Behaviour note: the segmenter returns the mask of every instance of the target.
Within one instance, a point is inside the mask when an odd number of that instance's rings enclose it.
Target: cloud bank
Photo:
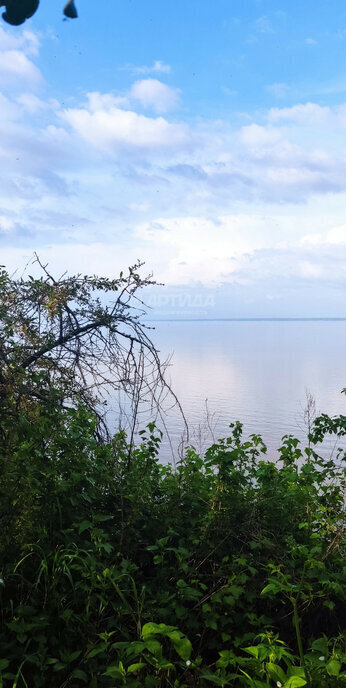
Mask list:
[[[165,83],[171,68],[158,60],[152,66],[131,68],[133,76],[125,90],[76,94],[67,104],[47,96],[47,86],[38,68],[40,43],[36,34],[26,31],[10,34],[0,28],[1,49],[0,86],[1,121],[0,126],[0,235],[1,261],[12,269],[25,263],[35,249],[48,258],[58,270],[70,269],[111,274],[142,257],[158,279],[173,286],[204,284],[205,289],[229,285],[250,294],[265,293],[269,302],[280,301],[294,285],[307,292],[336,294],[346,287],[346,229],[344,213],[346,197],[346,103],[333,107],[301,101],[290,107],[271,107],[256,113],[246,113],[216,121],[184,112],[184,94],[178,86]],[[271,26],[263,16],[256,26],[257,33],[271,35]]]

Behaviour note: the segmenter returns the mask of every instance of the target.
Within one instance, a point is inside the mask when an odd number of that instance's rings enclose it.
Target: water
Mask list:
[[[340,392],[346,385],[346,321],[192,321],[186,322],[152,322],[156,330],[150,334],[161,353],[161,359],[173,353],[168,375],[174,390],[181,403],[190,428],[190,442],[201,452],[212,442],[212,434],[216,438],[228,435],[228,423],[238,420],[244,424],[244,433],[260,433],[268,447],[268,455],[276,456],[282,435],[292,433],[305,443],[307,431],[303,416],[307,391],[314,396],[317,411],[332,415],[346,413],[346,397]],[[184,430],[182,418],[177,409],[171,409],[165,419],[171,442],[164,438],[161,454],[162,460],[167,461],[172,459],[172,447],[175,455]],[[324,448],[324,452],[332,453],[335,442],[329,439]],[[206,399],[209,414],[208,423],[206,416]]]

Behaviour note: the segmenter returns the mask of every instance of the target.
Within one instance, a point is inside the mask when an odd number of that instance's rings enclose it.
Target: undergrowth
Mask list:
[[[0,558],[0,688],[145,687],[178,688],[215,686],[293,688],[306,685],[332,688],[346,684],[343,641],[345,565],[343,543],[343,482],[341,464],[346,455],[341,450],[332,461],[319,456],[315,446],[329,432],[339,438],[346,433],[346,417],[318,417],[311,432],[309,445],[303,452],[295,438],[284,436],[277,462],[268,457],[260,435],[244,439],[240,422],[230,425],[230,436],[214,443],[201,458],[191,446],[176,467],[160,464],[160,434],[151,423],[141,435],[141,444],[130,453],[124,432],[115,436],[113,442],[105,445],[95,438],[95,420],[82,405],[79,409],[37,408],[21,409],[14,427],[0,420]]]

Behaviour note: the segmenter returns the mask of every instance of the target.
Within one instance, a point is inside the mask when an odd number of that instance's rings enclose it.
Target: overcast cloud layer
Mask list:
[[[172,68],[157,55],[152,64],[126,65],[127,87],[105,91],[81,91],[65,99],[54,96],[40,65],[40,44],[47,40],[32,30],[13,30],[0,27],[0,232],[1,262],[11,269],[22,268],[35,250],[58,271],[69,270],[113,275],[139,258],[146,261],[146,268],[167,285],[172,300],[156,304],[183,316],[184,303],[190,316],[201,314],[209,317],[248,316],[345,316],[346,267],[346,104],[323,105],[302,99],[287,107],[279,103],[285,85],[273,87],[272,106],[249,112],[233,111],[217,120],[186,109],[184,89],[171,78]],[[259,34],[270,33],[270,25],[263,20],[255,27]],[[179,294],[199,294],[194,307],[191,300],[179,298]]]

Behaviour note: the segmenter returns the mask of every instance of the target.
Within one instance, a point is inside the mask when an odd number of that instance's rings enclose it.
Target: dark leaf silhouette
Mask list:
[[[69,0],[66,4],[64,8],[64,15],[69,18],[73,19],[78,17],[78,15],[74,1],[75,0]]]
[[[3,19],[8,23],[15,26],[20,25],[24,23],[26,19],[30,18],[36,11],[39,5],[39,0],[7,0],[6,2],[2,2],[0,6],[6,6],[6,11],[2,15]]]
[[[0,0],[0,7],[5,7],[5,11],[2,14],[3,19],[8,23],[14,26],[18,26],[24,23],[28,19],[34,15],[39,6],[39,0],[8,0],[2,1]],[[68,0],[64,7],[63,12],[65,17],[73,19],[78,17],[78,15],[74,0]]]

